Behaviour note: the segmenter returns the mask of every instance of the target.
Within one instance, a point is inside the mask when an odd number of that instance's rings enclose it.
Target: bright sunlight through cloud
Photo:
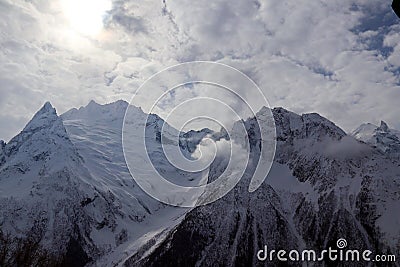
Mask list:
[[[71,27],[76,31],[82,34],[92,36],[99,34],[103,27],[103,20],[106,12],[112,8],[111,0],[60,0],[64,14],[69,21]]]

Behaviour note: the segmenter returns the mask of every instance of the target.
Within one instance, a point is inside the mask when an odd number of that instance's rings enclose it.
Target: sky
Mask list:
[[[281,106],[297,113],[317,112],[331,120],[348,132],[365,122],[379,124],[380,120],[386,121],[390,127],[400,129],[399,111],[400,89],[400,22],[391,9],[391,0],[256,0],[247,1],[217,0],[132,1],[116,0],[0,0],[0,139],[8,140],[20,131],[33,115],[46,101],[50,101],[60,114],[74,107],[84,106],[92,99],[99,103],[108,103],[119,99],[130,100],[141,84],[152,75],[174,64],[196,60],[215,61],[233,66],[253,79],[264,93],[272,107]]]

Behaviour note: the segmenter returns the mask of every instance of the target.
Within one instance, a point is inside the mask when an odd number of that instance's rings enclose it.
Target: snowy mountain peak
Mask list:
[[[333,123],[333,122],[322,116],[317,113],[310,113],[306,114],[303,114],[302,117],[306,125],[309,125],[309,128],[314,128],[317,130],[321,130],[325,132],[330,136],[334,136],[340,138],[346,135],[346,133],[340,128]]]
[[[27,142],[27,147],[40,147],[42,142],[47,143],[53,138],[50,137],[55,137],[68,140],[68,136],[61,119],[57,114],[55,108],[47,101],[40,110],[35,114],[31,120],[20,133],[12,139],[10,141],[5,147],[5,153],[8,157],[16,153],[23,144]],[[46,149],[45,145],[41,150]],[[35,146],[30,145],[35,142]]]
[[[296,136],[299,138],[307,138],[313,136],[318,140],[324,137],[329,137],[335,139],[340,139],[347,134],[332,122],[327,119],[316,113],[311,113],[300,115],[289,111],[281,107],[273,108],[272,112],[275,120],[277,131],[278,140],[285,140],[290,136]]]
[[[265,106],[263,106],[256,114],[256,116],[262,115],[264,114],[268,114],[271,110],[271,109]],[[282,108],[274,108],[277,109],[284,109]]]
[[[84,119],[94,122],[99,118],[105,119],[110,122],[111,121],[119,121],[122,119],[129,104],[125,101],[121,100],[107,104],[102,105],[97,103],[92,99],[86,106],[83,106],[78,109],[74,108],[61,115],[63,120]]]
[[[389,128],[387,124],[382,120],[379,128],[378,129],[384,132],[388,132],[389,130]]]
[[[62,121],[51,104],[47,102],[33,117],[23,130],[8,143],[4,147],[4,153],[0,157],[0,176],[2,179],[2,184],[0,191],[3,196],[10,194],[16,197],[23,198],[35,191],[36,186],[46,186],[58,180],[54,178],[59,174],[68,172],[69,175],[76,170],[83,169],[80,165],[81,163],[81,158],[70,140]],[[43,179],[45,177],[54,177],[47,181]],[[18,192],[14,192],[12,188],[19,188]]]
[[[56,110],[55,109],[49,101],[46,101],[42,108],[38,111],[46,112],[49,112],[56,113]]]
[[[34,116],[31,120],[26,126],[23,131],[24,132],[35,130],[35,129],[44,127],[49,126],[58,120],[59,120],[60,123],[61,121],[58,116],[55,109],[51,104],[50,102],[46,102],[43,106]]]
[[[375,125],[370,123],[366,123],[361,125],[355,130],[350,134],[358,139],[362,141],[378,148],[384,152],[388,152],[388,154],[396,155],[400,154],[400,131],[394,129],[390,129],[386,122],[382,121],[379,127]]]
[[[90,101],[87,106],[99,106],[99,104],[93,100],[90,100]]]

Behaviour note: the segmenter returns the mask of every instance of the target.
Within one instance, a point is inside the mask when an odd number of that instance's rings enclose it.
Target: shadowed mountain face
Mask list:
[[[287,266],[287,263],[277,261],[276,257],[272,262],[260,262],[256,256],[257,251],[267,245],[270,250],[312,249],[319,251],[332,247],[336,248],[336,241],[341,238],[347,239],[349,249],[369,249],[378,254],[398,254],[400,250],[400,215],[396,212],[400,207],[400,197],[398,193],[400,184],[400,163],[368,145],[348,136],[339,128],[329,121],[316,114],[297,115],[280,108],[273,110],[277,131],[277,148],[275,162],[270,173],[260,189],[250,194],[246,189],[251,176],[251,167],[247,171],[245,176],[233,190],[215,203],[196,208],[188,213],[185,218],[149,255],[143,256],[136,255],[126,262],[125,266],[265,266]],[[259,154],[257,143],[260,136],[256,129],[252,129],[253,119],[246,121],[253,158]],[[364,262],[356,263],[345,263],[343,266],[364,266]],[[338,263],[326,261],[319,264],[329,266],[338,266]],[[293,261],[289,266],[302,266]],[[219,173],[214,170],[209,173]]]
[[[391,5],[393,10],[398,17],[399,19],[400,17],[400,1],[398,0],[393,0],[392,5]]]
[[[298,115],[281,108],[273,109],[277,135],[277,147],[275,160],[270,173],[259,189],[249,194],[248,186],[255,168],[255,164],[249,164],[243,177],[235,188],[220,200],[191,210],[167,206],[156,201],[142,191],[133,180],[125,163],[121,145],[122,122],[127,103],[120,101],[102,106],[91,101],[88,106],[72,110],[59,117],[49,103],[45,104],[23,131],[7,144],[0,142],[0,266],[112,266],[116,265],[135,266],[262,266],[271,264],[257,260],[257,251],[267,245],[269,249],[314,249],[319,252],[330,246],[334,248],[339,237],[347,240],[349,249],[369,249],[375,253],[400,255],[400,237],[400,163],[396,153],[389,153],[396,145],[394,130],[384,126],[360,129],[355,137],[349,136],[333,123],[317,114]],[[154,164],[174,182],[185,184],[195,184],[199,178],[177,171],[161,155],[159,133],[164,121],[152,114],[148,124],[150,149]],[[214,133],[206,129],[181,134],[181,140],[169,145],[179,145],[184,153],[189,157],[204,136],[211,136],[215,139],[225,138],[224,133]],[[253,118],[245,121],[249,139],[252,162],[256,162],[260,154],[260,131]],[[215,180],[226,166],[226,159],[217,158],[210,167],[209,181]],[[271,266],[288,266],[274,258]],[[367,140],[382,140],[386,146],[380,146]],[[258,118],[265,118],[265,107],[257,114]],[[136,116],[147,116],[138,107]],[[370,139],[358,141],[359,136],[367,136],[366,131]],[[337,263],[325,262],[326,266],[337,266]],[[388,145],[391,150],[381,150]]]

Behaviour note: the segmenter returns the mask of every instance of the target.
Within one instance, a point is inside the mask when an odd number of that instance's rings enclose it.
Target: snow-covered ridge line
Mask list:
[[[375,125],[370,123],[366,123],[361,125],[350,134],[359,140],[360,140],[371,145],[388,154],[396,155],[400,155],[400,130],[392,129],[382,120],[380,126]]]
[[[273,108],[277,137],[277,152],[272,171],[260,189],[249,195],[247,189],[251,168],[242,181],[224,198],[212,204],[190,211],[164,205],[145,194],[133,180],[127,168],[122,150],[122,123],[128,103],[124,101],[101,105],[91,101],[87,106],[71,110],[59,116],[49,102],[44,105],[22,131],[7,144],[0,142],[0,248],[3,244],[16,248],[34,248],[26,258],[30,262],[18,261],[16,256],[22,250],[9,250],[3,258],[0,251],[0,259],[6,259],[1,265],[35,265],[39,259],[36,255],[42,255],[48,265],[62,264],[72,266],[112,266],[118,264],[137,266],[137,260],[155,263],[160,259],[176,261],[187,254],[194,264],[205,266],[218,262],[222,265],[251,262],[258,244],[289,244],[295,248],[305,245],[321,248],[340,235],[360,246],[376,245],[375,250],[399,251],[398,245],[400,220],[391,211],[400,209],[398,160],[364,142],[358,141],[330,121],[315,113],[299,115],[281,108]],[[148,124],[150,155],[159,169],[173,182],[191,185],[198,183],[198,177],[188,175],[170,166],[161,152],[159,134],[163,121],[158,115],[150,114]],[[190,154],[205,135],[224,138],[224,134],[204,130],[180,133],[180,148]],[[255,126],[255,118],[244,121],[249,136],[253,157],[257,157],[260,136]],[[394,132],[383,124],[372,131],[378,140],[387,140]],[[185,251],[171,258],[168,251],[182,246],[178,242],[185,242]],[[210,176],[220,173],[223,164],[211,164]],[[266,108],[262,108],[255,116],[264,124]],[[135,117],[148,116],[139,108],[135,108]],[[145,259],[134,257],[139,250]],[[192,236],[197,240],[185,240]]]

